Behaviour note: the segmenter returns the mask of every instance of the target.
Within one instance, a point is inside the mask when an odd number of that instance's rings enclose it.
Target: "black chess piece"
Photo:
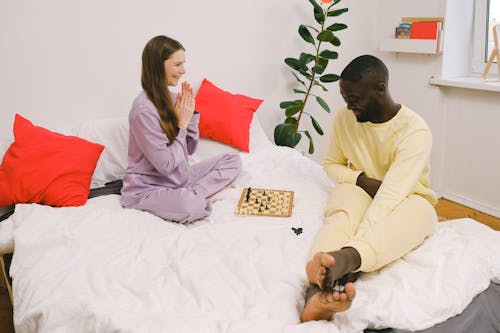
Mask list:
[[[247,188],[246,197],[246,201],[248,202],[250,198],[251,192],[251,187],[249,187]]]

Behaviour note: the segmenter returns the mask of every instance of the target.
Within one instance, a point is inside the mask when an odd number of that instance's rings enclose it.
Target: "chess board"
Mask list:
[[[243,189],[241,196],[236,209],[236,214],[242,215],[270,216],[275,217],[289,217],[292,215],[292,211],[294,195],[293,191],[267,189],[260,189],[248,187]]]

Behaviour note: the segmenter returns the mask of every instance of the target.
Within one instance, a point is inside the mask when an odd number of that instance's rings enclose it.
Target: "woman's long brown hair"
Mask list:
[[[165,72],[164,61],[168,59],[173,53],[179,50],[184,50],[183,46],[177,41],[168,37],[160,35],[153,38],[148,42],[144,48],[142,55],[142,65],[141,84],[148,97],[157,109],[160,119],[160,124],[170,143],[174,141],[177,135],[178,121],[171,95],[168,89]]]

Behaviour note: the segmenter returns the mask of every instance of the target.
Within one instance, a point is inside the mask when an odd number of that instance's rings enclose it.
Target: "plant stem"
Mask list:
[[[298,129],[301,118],[311,90],[314,84],[316,74],[312,69],[312,77],[310,80],[310,82],[305,95],[304,98],[302,106],[299,112],[295,126],[295,132],[298,132]],[[322,41],[319,41],[319,42],[316,48],[315,62],[315,66],[318,62],[318,60],[320,49],[320,48]],[[328,8],[324,10],[324,17],[325,17],[321,26],[321,28],[320,32],[323,31],[325,23],[327,18]]]

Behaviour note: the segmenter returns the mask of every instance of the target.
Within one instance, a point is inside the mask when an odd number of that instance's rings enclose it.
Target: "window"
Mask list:
[[[474,27],[474,46],[472,58],[472,74],[478,74],[482,73],[483,69],[494,46],[492,31],[494,25],[500,24],[500,0],[475,0]]]

